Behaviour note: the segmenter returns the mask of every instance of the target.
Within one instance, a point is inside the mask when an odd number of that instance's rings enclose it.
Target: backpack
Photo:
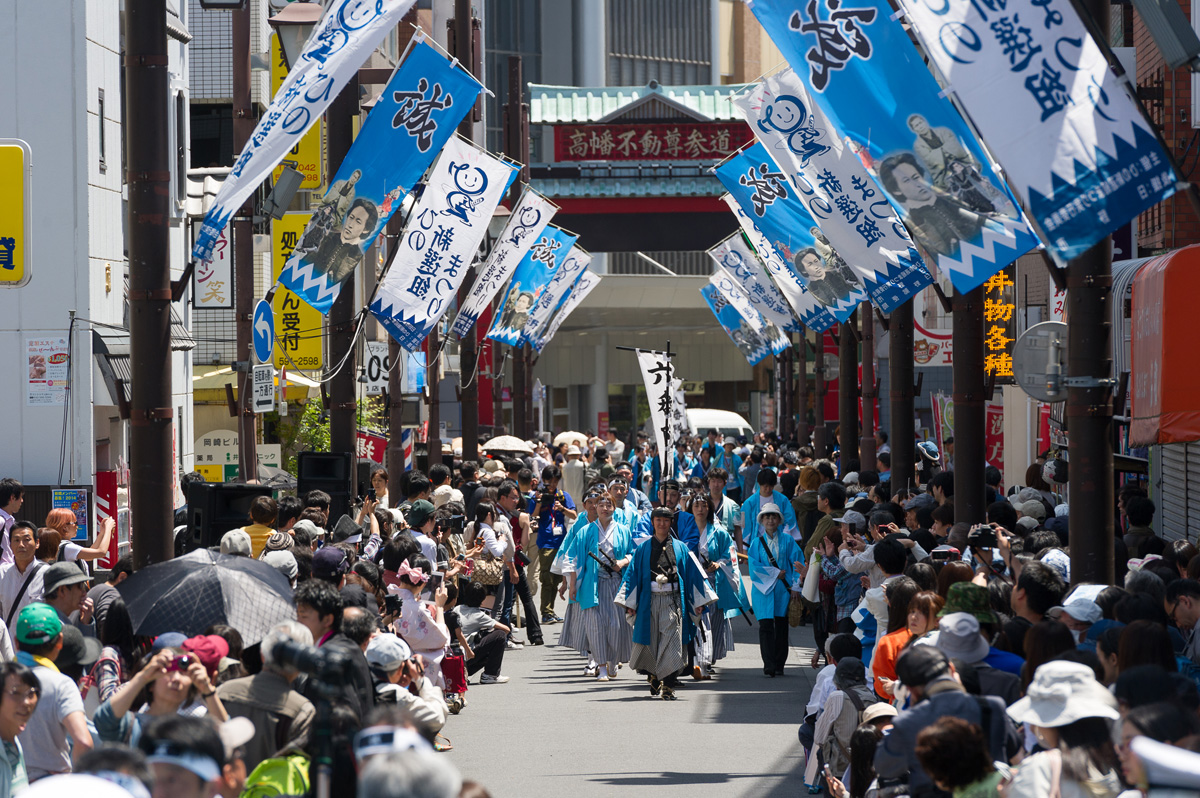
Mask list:
[[[309,757],[302,753],[291,753],[286,755],[268,759],[261,762],[246,779],[245,787],[241,798],[273,798],[277,796],[300,796],[306,794],[309,788]]]

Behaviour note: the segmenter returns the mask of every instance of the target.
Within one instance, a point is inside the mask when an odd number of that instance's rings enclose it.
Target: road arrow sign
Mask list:
[[[255,356],[260,363],[267,363],[271,361],[275,337],[274,319],[271,304],[265,300],[260,300],[254,309],[252,324],[252,337]]]

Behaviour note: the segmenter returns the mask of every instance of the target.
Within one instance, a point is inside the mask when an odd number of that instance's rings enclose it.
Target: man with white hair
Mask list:
[[[415,746],[371,757],[360,773],[358,781],[358,797],[363,798],[457,798],[462,788],[462,779],[456,769],[444,758],[430,751]]]
[[[252,721],[258,733],[246,744],[245,763],[249,773],[262,761],[271,757],[286,744],[302,748],[307,742],[315,715],[313,704],[291,686],[300,673],[293,668],[282,665],[272,659],[271,650],[276,642],[289,641],[302,646],[313,646],[312,631],[297,621],[287,621],[275,627],[263,642],[264,661],[262,671],[255,675],[228,681],[217,688],[219,698],[230,717],[245,717]]]

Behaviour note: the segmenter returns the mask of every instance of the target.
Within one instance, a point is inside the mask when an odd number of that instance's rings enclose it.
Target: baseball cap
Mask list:
[[[202,635],[186,639],[181,647],[185,650],[195,654],[211,676],[216,674],[218,664],[222,658],[228,656],[230,651],[228,643],[225,639],[217,635]]]
[[[239,556],[250,556],[252,551],[252,544],[250,536],[243,529],[236,529],[228,532],[223,535],[220,542],[220,554]]]
[[[218,732],[225,751],[226,760],[232,760],[237,749],[246,745],[256,734],[254,723],[249,718],[241,717],[233,717],[218,725]]]
[[[48,594],[61,587],[90,581],[89,576],[81,570],[79,566],[74,562],[63,561],[52,564],[45,572],[43,579],[43,593]]]
[[[55,662],[58,668],[64,672],[70,672],[78,668],[87,668],[94,664],[100,657],[102,646],[98,639],[91,637],[85,637],[79,629],[69,624],[62,627],[63,641],[62,648]]]
[[[165,648],[182,648],[183,643],[187,640],[187,636],[182,633],[176,632],[169,632],[158,635],[153,642],[152,650],[156,652]]]
[[[949,673],[950,664],[946,654],[936,647],[927,645],[912,647],[903,652],[896,663],[896,671],[899,681],[907,687],[923,687],[930,682]]]
[[[951,585],[948,591],[945,606],[938,612],[938,617],[944,617],[955,614],[969,613],[979,622],[986,623],[998,623],[998,617],[991,608],[988,588],[969,582],[961,582]]]
[[[434,516],[435,508],[431,502],[424,500],[418,500],[411,505],[408,512],[407,519],[409,527],[418,531],[423,526]]]
[[[1015,506],[1024,516],[1035,518],[1040,521],[1046,519],[1046,509],[1044,503],[1038,499],[1030,499],[1020,504]]]
[[[904,510],[918,510],[923,507],[927,507],[931,508],[937,504],[936,499],[931,495],[927,493],[923,493],[915,496],[906,501],[903,506]]]
[[[412,657],[412,651],[406,642],[394,634],[386,633],[381,633],[372,638],[368,644],[365,654],[367,660],[370,664],[381,668],[385,671],[391,672]]]
[[[1093,624],[1102,619],[1103,611],[1095,601],[1082,597],[1074,597],[1062,605],[1051,608],[1047,614],[1053,616],[1058,612],[1064,612],[1077,621],[1084,623]]]
[[[452,500],[454,489],[447,483],[436,488],[432,494],[432,502],[435,508],[440,507]]]
[[[265,563],[276,569],[280,573],[290,580],[297,578],[298,574],[298,564],[292,552],[279,550],[280,551],[266,551],[261,559]]]
[[[293,530],[305,530],[316,537],[323,537],[326,533],[324,529],[317,526],[312,520],[304,519],[296,522],[293,526]]]
[[[62,632],[63,626],[56,609],[47,604],[40,602],[34,602],[22,608],[18,616],[16,627],[16,638],[19,643],[34,646],[45,644],[53,640]]]
[[[936,646],[952,659],[958,659],[968,663],[978,662],[986,658],[989,652],[989,646],[980,633],[979,621],[972,614],[964,612],[955,612],[942,617],[939,623],[939,633]]]
[[[860,534],[866,533],[867,525],[867,519],[863,514],[856,511],[851,510],[845,512],[837,523],[852,525],[855,533]]]
[[[318,550],[313,556],[312,572],[315,577],[328,578],[343,574],[348,570],[346,553],[335,546],[326,545]]]
[[[886,702],[878,702],[868,706],[862,713],[861,723],[867,723],[882,717],[896,717],[899,713],[897,708],[891,704]]]

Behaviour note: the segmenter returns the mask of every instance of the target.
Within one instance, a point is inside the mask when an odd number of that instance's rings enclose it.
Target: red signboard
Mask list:
[[[555,161],[638,161],[721,160],[754,138],[750,128],[743,122],[723,122],[719,123],[562,125],[555,127]]]
[[[381,465],[384,463],[388,441],[385,437],[370,431],[357,430],[356,435],[357,456],[361,458],[367,458]]]

